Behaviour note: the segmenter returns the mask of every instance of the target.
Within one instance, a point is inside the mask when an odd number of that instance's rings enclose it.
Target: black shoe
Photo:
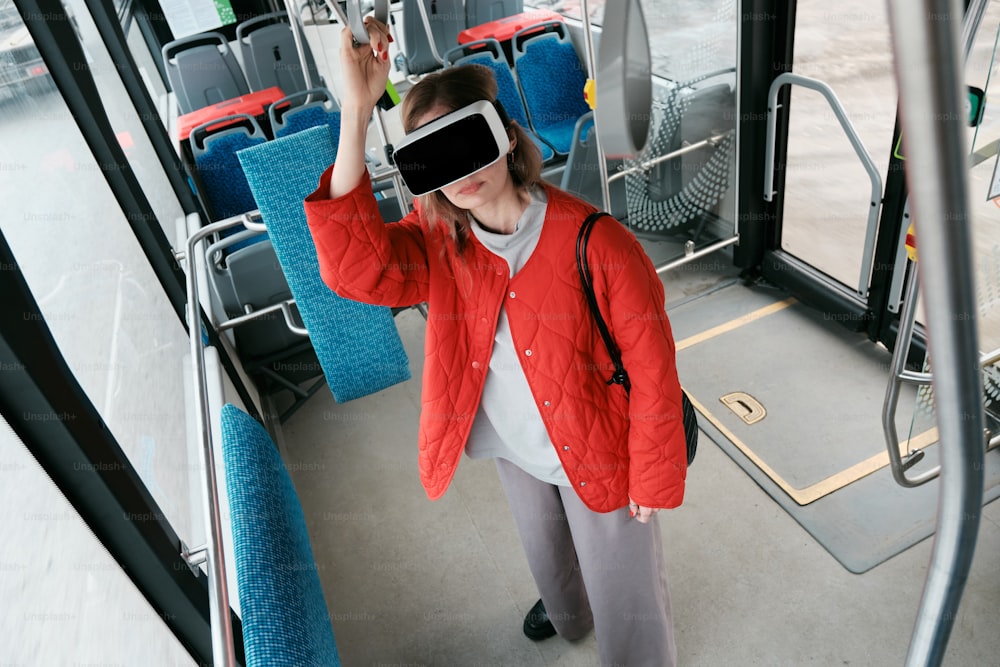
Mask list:
[[[524,634],[529,638],[535,641],[544,640],[557,634],[554,627],[549,619],[541,599],[540,598],[525,617],[523,627]]]

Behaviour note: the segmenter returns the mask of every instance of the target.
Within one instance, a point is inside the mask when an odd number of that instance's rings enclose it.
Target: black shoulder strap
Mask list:
[[[576,246],[576,260],[578,270],[585,295],[599,332],[607,348],[615,369],[607,384],[622,384],[628,393],[630,390],[630,381],[621,359],[621,355],[600,312],[594,291],[589,262],[587,260],[587,249],[590,234],[596,221],[604,216],[612,217],[607,212],[597,211],[588,216],[581,227]]]
[[[621,355],[600,312],[593,287],[590,266],[587,261],[587,246],[591,230],[598,219],[604,216],[612,217],[607,213],[598,211],[590,215],[585,219],[578,236],[576,248],[576,260],[584,293],[598,329],[607,348],[615,369],[614,373],[606,384],[618,383],[624,386],[626,392],[630,392],[630,381],[621,359]],[[687,463],[691,465],[696,453],[699,434],[696,411],[686,393],[681,389],[682,405],[682,421],[686,444]]]

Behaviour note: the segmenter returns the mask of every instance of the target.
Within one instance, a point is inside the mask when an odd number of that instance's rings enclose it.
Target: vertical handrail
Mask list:
[[[904,298],[897,337],[890,364],[890,377],[883,405],[882,418],[883,428],[892,474],[897,483],[905,487],[915,487],[930,481],[939,475],[940,465],[913,478],[907,476],[906,471],[924,457],[921,450],[914,451],[904,460],[899,451],[899,440],[895,420],[902,383],[906,381],[915,384],[930,385],[932,379],[929,373],[914,373],[907,370],[906,365],[910,345],[914,331],[918,284],[919,265],[914,262]]]
[[[304,79],[305,89],[308,90],[315,88],[318,84],[313,80],[306,55],[306,48],[304,30],[299,12],[295,0],[284,0],[284,3],[290,26],[299,62]],[[289,91],[285,94],[290,94],[298,91]]]
[[[213,653],[213,664],[217,667],[229,667],[236,664],[225,563],[218,489],[211,434],[211,419],[207,395],[207,384],[200,312],[200,303],[195,256],[195,249],[199,242],[208,236],[233,226],[233,220],[229,219],[210,224],[200,229],[188,238],[186,252],[189,259],[186,279],[190,351],[193,365],[195,431],[199,440],[204,476],[203,483],[204,517],[208,532],[206,547],[209,598]]]
[[[444,59],[440,54],[438,50],[429,17],[423,0],[417,0],[416,4],[420,15],[421,21],[428,38],[429,45],[432,56],[441,66],[445,65]]]
[[[964,46],[964,55],[966,61],[972,50],[974,43],[974,38],[978,31],[990,0],[971,0],[965,14],[962,31],[962,42]]]
[[[606,158],[600,137],[598,119],[599,111],[595,103],[593,110],[595,129],[593,133],[596,149],[602,196],[603,210],[610,211],[611,204],[610,199],[610,187],[609,183]],[[596,82],[597,71],[593,40],[592,27],[589,15],[589,0],[581,0],[581,11],[583,23],[583,34],[585,57],[589,80]]]
[[[940,665],[966,583],[978,532],[984,483],[984,421],[976,323],[975,293],[972,272],[973,260],[966,180],[967,161],[963,123],[961,55],[958,31],[961,8],[956,0],[887,0],[900,101],[899,110],[907,158],[906,176],[913,207],[921,263],[920,280],[927,314],[928,352],[934,363],[934,387],[937,404],[936,416],[940,435],[941,479],[936,533],[931,561],[910,643],[906,666]]]

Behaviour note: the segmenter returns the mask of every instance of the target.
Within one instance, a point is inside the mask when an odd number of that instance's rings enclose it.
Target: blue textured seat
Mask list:
[[[245,76],[229,46],[225,36],[217,32],[207,32],[171,41],[162,47],[161,53],[168,80],[176,98],[179,113],[183,114],[246,94],[250,91]]]
[[[278,258],[333,395],[340,403],[381,390],[411,377],[408,361],[389,308],[367,305],[339,297],[322,282],[315,247],[305,219],[303,200],[316,188],[320,175],[333,161],[335,150],[330,129],[322,125],[240,151],[238,155]]]
[[[578,118],[590,110],[582,94],[588,77],[562,22],[551,21],[524,28],[513,36],[514,66],[532,127],[539,137],[561,155],[567,154],[571,148],[574,129]]]
[[[493,70],[498,88],[498,98],[510,119],[517,122],[526,132],[542,153],[543,161],[550,161],[554,156],[554,151],[537,136],[532,130],[520,91],[504,55],[499,41],[491,38],[467,43],[448,51],[444,56],[445,66],[456,66],[478,64],[486,66]]]
[[[265,429],[246,413],[230,403],[221,410],[221,432],[227,492],[231,511],[231,524],[247,667],[273,667],[310,665],[339,666],[340,662],[324,594],[318,574],[300,501],[276,446]]]
[[[269,107],[268,112],[271,127],[275,138],[283,137],[315,126],[326,125],[331,129],[334,147],[338,145],[340,129],[340,113],[332,94],[327,88],[315,88],[290,95],[277,101]]]
[[[207,122],[194,128],[190,135],[190,143],[197,173],[211,220],[216,221],[247,212],[257,208],[242,168],[236,154],[239,150],[264,143],[267,139],[256,120],[247,114],[237,114]]]

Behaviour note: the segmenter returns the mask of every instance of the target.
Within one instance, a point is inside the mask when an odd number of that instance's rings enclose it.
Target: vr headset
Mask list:
[[[407,188],[416,196],[428,194],[461,180],[497,162],[511,149],[506,129],[510,123],[500,103],[480,100],[434,120],[410,132],[397,145],[393,153],[394,162]]]

